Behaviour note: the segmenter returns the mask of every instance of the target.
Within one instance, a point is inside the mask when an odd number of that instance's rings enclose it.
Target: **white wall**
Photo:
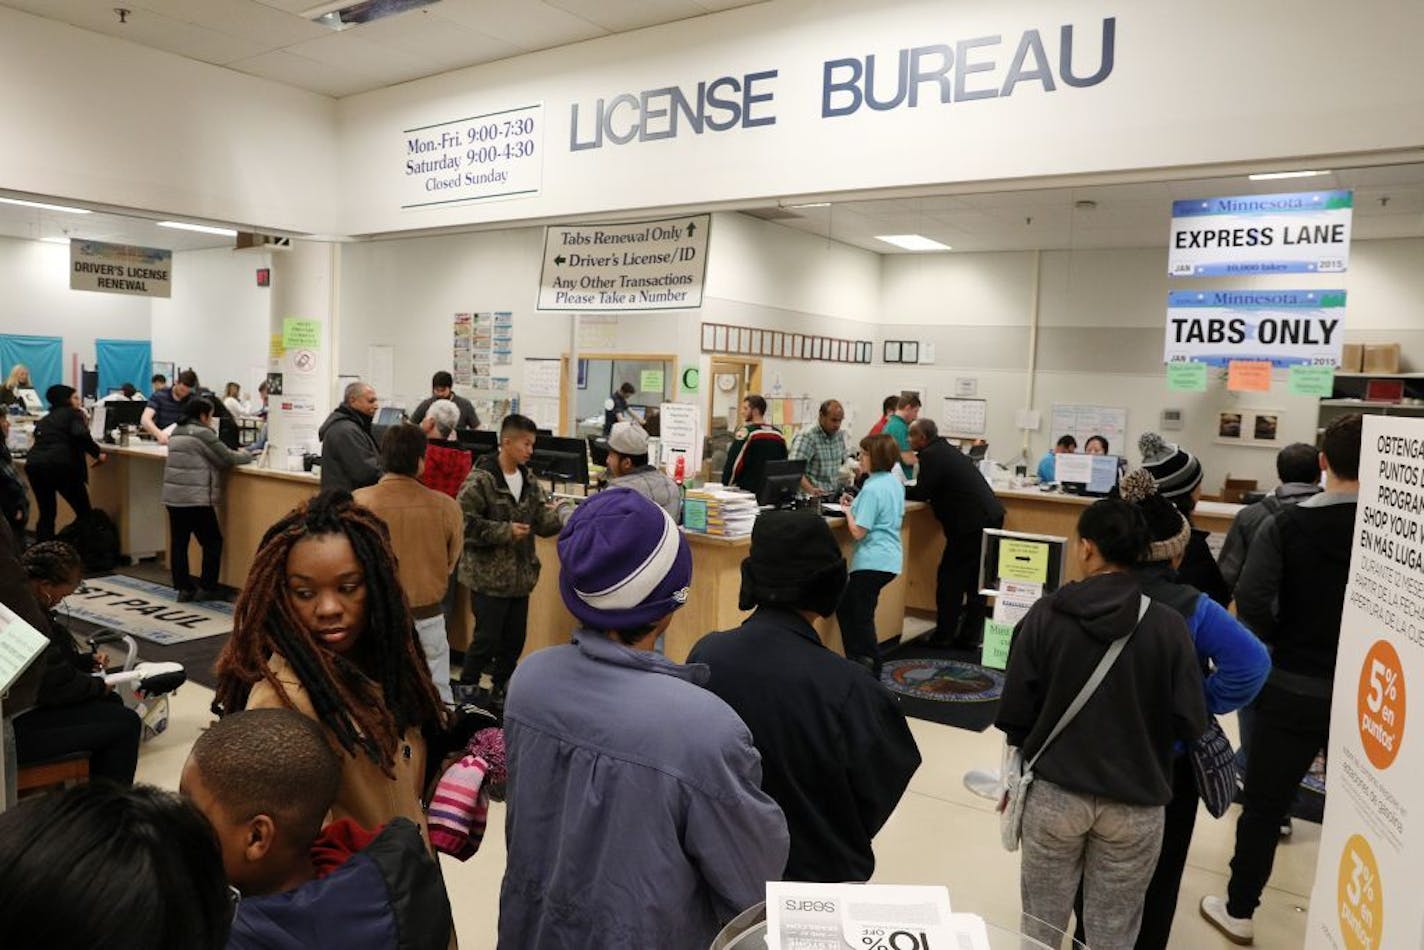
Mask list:
[[[221,395],[226,381],[238,382],[249,399],[256,399],[256,387],[265,376],[269,342],[271,288],[257,287],[255,270],[273,264],[268,254],[221,248],[174,253],[172,297],[152,300],[153,359],[196,369],[203,385]]]
[[[150,339],[150,300],[145,297],[69,290],[69,249],[65,245],[0,237],[0,317],[0,332],[63,337],[64,358],[63,372],[66,383],[78,384],[71,371],[75,354],[83,365],[92,369],[96,362],[94,339]],[[148,380],[135,381],[146,393]]]
[[[1040,265],[1038,362],[1033,403],[1027,404],[1028,327],[1032,322],[1033,253],[900,255],[883,258],[883,337],[936,341],[939,360],[935,367],[900,368],[893,372],[907,378],[916,372],[927,381],[931,399],[924,414],[935,416],[958,377],[974,377],[989,405],[989,437],[995,458],[1015,456],[1022,436],[1014,427],[1014,410],[1027,405],[1042,412],[1043,423],[1029,438],[1031,460],[1046,451],[1059,434],[1047,430],[1053,403],[1080,403],[1128,408],[1128,458],[1137,462],[1136,440],[1143,431],[1159,429],[1162,409],[1181,408],[1186,416],[1183,431],[1163,433],[1169,440],[1182,442],[1203,459],[1209,490],[1218,487],[1227,475],[1274,483],[1274,450],[1216,444],[1216,413],[1238,407],[1281,409],[1284,440],[1314,442],[1317,417],[1316,399],[1288,395],[1286,373],[1277,371],[1271,393],[1229,393],[1219,372],[1211,374],[1207,393],[1169,393],[1161,366],[1167,285],[1165,249],[1042,252]],[[1295,278],[1300,286],[1345,286],[1348,292],[1346,341],[1400,341],[1407,368],[1424,368],[1424,331],[1417,316],[1424,293],[1424,240],[1355,241],[1348,275]],[[1215,289],[1228,282],[1204,279],[1192,285]],[[1232,286],[1265,285],[1268,281],[1234,280]]]
[[[0,187],[123,207],[298,231],[333,232],[341,195],[334,171],[338,154],[334,101],[325,97],[0,7],[0,121],[5,147],[0,149]]]
[[[1200,0],[1190,5],[1031,0],[989,4],[960,0],[779,0],[490,63],[340,100],[341,179],[348,195],[346,230],[355,234],[658,208],[775,202],[777,198],[879,188],[1013,181],[1039,177],[1287,159],[1305,155],[1417,148],[1424,139],[1424,58],[1416,55],[1415,38],[1424,32],[1424,6],[1390,0],[1300,0],[1291,4]],[[543,178],[538,195],[403,211],[401,205],[425,200],[422,176],[405,175],[405,131],[534,104],[543,104],[544,130],[536,151]],[[917,105],[822,117],[823,77],[827,61],[877,55],[877,94],[890,98],[899,51],[991,36],[994,42],[956,54],[988,67],[960,87],[1001,94],[1021,38],[1031,29],[1041,36],[1056,88],[1032,80],[1004,95],[942,103],[935,81],[922,84]],[[675,85],[695,99],[699,84],[773,69],[779,74],[756,87],[774,97],[753,112],[776,123],[695,134],[684,119],[677,136],[575,149],[570,134],[575,104],[586,142],[597,103],[650,90],[653,110],[670,101],[655,91]],[[1081,76],[1097,69],[1105,19],[1116,18],[1115,67],[1101,84],[1075,89],[1061,79],[1059,29],[1072,24],[1076,72]],[[620,135],[640,120],[625,104],[610,124]],[[644,126],[655,133],[669,130],[670,120],[654,117]]]

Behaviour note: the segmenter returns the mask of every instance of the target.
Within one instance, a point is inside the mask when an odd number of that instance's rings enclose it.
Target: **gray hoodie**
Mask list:
[[[170,436],[162,490],[162,503],[168,507],[214,507],[221,499],[223,471],[234,466],[250,464],[254,459],[252,455],[231,449],[224,445],[210,427],[195,423],[177,425]]]

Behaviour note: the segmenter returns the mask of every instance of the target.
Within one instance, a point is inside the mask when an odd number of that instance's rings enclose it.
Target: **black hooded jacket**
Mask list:
[[[1207,717],[1201,674],[1190,633],[1181,615],[1170,607],[1154,602],[1138,625],[1141,588],[1131,573],[1108,573],[1072,583],[1038,602],[1016,628],[996,726],[1006,733],[1009,743],[1022,748],[1026,761],[1036,753],[1114,641],[1137,629],[1098,690],[1037,762],[1036,775],[1072,791],[1135,805],[1163,805],[1172,799],[1172,753],[1175,740],[1191,741],[1204,733]]]
[[[372,420],[345,403],[336,408],[318,430],[322,448],[321,491],[336,490],[353,491],[376,483],[381,475],[379,452],[372,435]]]

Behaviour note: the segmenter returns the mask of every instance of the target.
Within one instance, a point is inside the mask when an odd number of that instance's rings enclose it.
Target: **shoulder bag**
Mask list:
[[[1138,622],[1128,634],[1112,642],[1104,656],[1074,700],[1063,714],[1033,758],[1025,766],[1020,747],[1006,746],[1003,774],[1003,789],[999,805],[1001,840],[1006,850],[1012,852],[1018,849],[1021,837],[1024,805],[1027,793],[1033,779],[1033,770],[1039,758],[1078,714],[1097,690],[1135,632],[1152,602],[1144,594],[1140,598]]]
[[[1206,732],[1188,745],[1187,753],[1193,772],[1196,788],[1209,813],[1215,818],[1222,817],[1233,802],[1236,792],[1236,776],[1235,751],[1216,717],[1209,715]]]

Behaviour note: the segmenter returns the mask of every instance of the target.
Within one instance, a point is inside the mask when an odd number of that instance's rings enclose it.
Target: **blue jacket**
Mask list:
[[[510,682],[504,714],[509,772],[506,819],[507,861],[501,896],[498,945],[505,950],[551,950],[567,948],[658,948],[664,950],[708,947],[722,925],[745,908],[764,899],[766,882],[779,879],[788,857],[788,830],[781,809],[761,790],[761,762],[747,727],[723,701],[701,687],[709,675],[706,665],[680,665],[656,653],[630,649],[596,632],[578,631],[573,644],[543,649],[522,662]]]
[[[339,947],[345,950],[447,950],[453,925],[450,905],[440,871],[413,822],[396,817],[366,846],[330,873],[288,892],[240,900],[227,946],[229,950],[307,950],[314,947]]]
[[[1146,564],[1135,571],[1145,593],[1151,598],[1174,608],[1186,619],[1203,673],[1203,681],[1208,711],[1216,716],[1245,706],[1255,698],[1270,672],[1271,659],[1263,643],[1233,616],[1212,599],[1191,586],[1176,582],[1170,566],[1164,563]]]

